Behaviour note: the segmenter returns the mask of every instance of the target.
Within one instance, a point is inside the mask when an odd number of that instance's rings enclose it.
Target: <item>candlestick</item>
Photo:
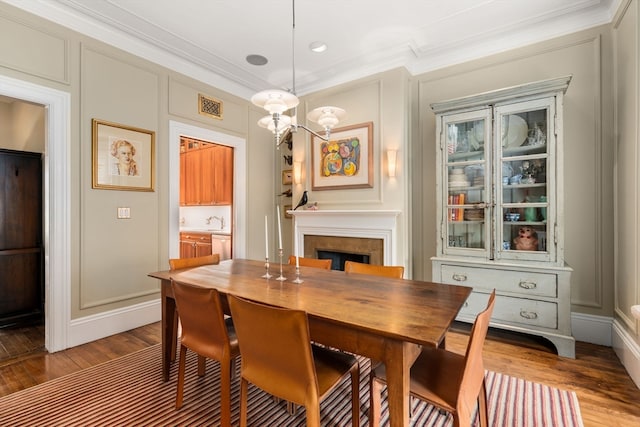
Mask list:
[[[279,245],[278,249],[281,250],[282,250],[282,237],[281,224],[280,215],[279,204],[277,207],[278,231]]]
[[[287,280],[286,277],[283,276],[283,262],[282,264],[283,256],[283,250],[279,248],[278,252],[280,263],[280,276],[275,279],[279,281],[283,281]]]
[[[295,272],[296,276],[296,278],[291,282],[298,284],[305,282],[301,279],[300,278],[300,271],[299,266],[296,266]]]
[[[266,257],[265,262],[265,270],[266,270],[265,274],[261,276],[262,278],[269,279],[273,277],[270,273],[269,270],[270,266],[269,259],[270,258]]]

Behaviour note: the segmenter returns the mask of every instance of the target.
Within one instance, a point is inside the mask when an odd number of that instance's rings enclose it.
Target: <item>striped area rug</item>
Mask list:
[[[0,398],[0,425],[29,426],[219,426],[219,398],[218,363],[207,361],[207,375],[203,378],[197,378],[195,356],[190,351],[185,386],[184,405],[179,411],[174,408],[177,371],[177,363],[172,365],[171,380],[165,383],[161,379],[161,349],[159,344],[127,356]],[[576,394],[489,371],[487,375],[490,421],[492,427],[517,426],[547,426],[562,427],[583,426]],[[305,426],[305,411],[300,407],[293,416],[288,413],[284,402],[276,403],[269,395],[250,385],[249,424],[253,426]],[[322,426],[351,426],[350,395],[349,380],[347,379],[321,404]],[[412,399],[412,426],[436,426],[443,427],[453,425],[451,417],[416,399]],[[367,426],[369,359],[360,358],[362,379],[360,384],[361,426]],[[232,425],[239,425],[239,379],[232,382]],[[388,425],[385,396],[383,396],[383,425]]]

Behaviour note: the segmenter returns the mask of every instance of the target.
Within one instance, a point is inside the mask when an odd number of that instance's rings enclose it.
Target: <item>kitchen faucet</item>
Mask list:
[[[220,228],[221,230],[224,229],[225,222],[223,216],[217,217],[219,216],[211,216],[207,218],[206,221],[207,224],[211,224],[211,220],[216,219],[220,221]]]

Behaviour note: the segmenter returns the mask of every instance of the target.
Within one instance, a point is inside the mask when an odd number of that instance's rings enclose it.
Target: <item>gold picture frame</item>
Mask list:
[[[312,191],[327,190],[369,188],[373,188],[373,122],[364,123],[335,129],[330,133],[330,141],[325,141],[314,135],[312,139],[311,155],[312,167]]]
[[[92,188],[99,189],[133,191],[154,191],[155,132],[143,129],[100,120],[92,118]]]

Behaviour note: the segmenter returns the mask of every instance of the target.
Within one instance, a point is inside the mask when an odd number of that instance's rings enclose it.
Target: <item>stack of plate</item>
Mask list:
[[[449,175],[449,188],[458,188],[471,186],[469,181],[464,173],[464,169],[458,168],[454,168],[456,169],[452,169]]]

